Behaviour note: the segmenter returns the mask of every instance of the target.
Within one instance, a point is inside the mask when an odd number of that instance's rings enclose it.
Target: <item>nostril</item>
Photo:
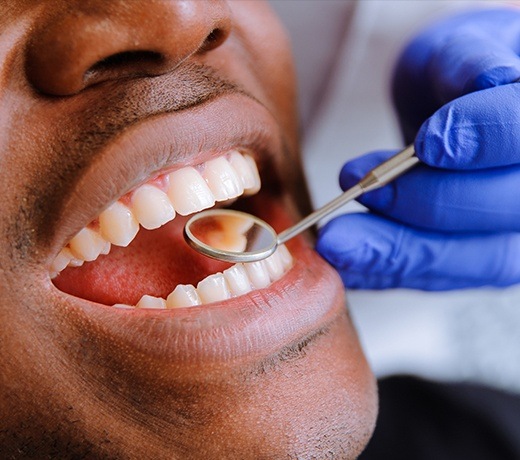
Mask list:
[[[139,66],[140,65],[145,66],[151,64],[159,65],[163,62],[163,57],[160,53],[148,51],[127,51],[114,54],[103,59],[96,63],[88,69],[86,73],[95,72],[107,71],[118,68]]]
[[[199,49],[201,53],[209,51],[216,48],[222,44],[226,39],[229,34],[229,32],[223,29],[219,28],[215,28],[208,34],[205,40]]]
[[[71,96],[101,82],[113,82],[119,79],[127,79],[157,76],[172,71],[186,59],[219,47],[229,35],[232,26],[230,10],[225,0],[152,1],[148,2],[120,1],[116,2],[69,0],[71,4],[77,5],[77,13],[70,14],[57,8],[55,15],[43,18],[31,35],[26,51],[25,70],[29,81],[34,89],[43,94],[54,96]]]
[[[115,74],[122,75],[126,74],[131,75],[137,75],[135,74],[146,75],[153,74],[158,71],[164,64],[165,58],[161,53],[150,51],[132,50],[117,53],[109,56],[97,62],[85,71],[84,77],[84,81],[90,83],[94,80],[102,79],[104,75],[113,75]]]

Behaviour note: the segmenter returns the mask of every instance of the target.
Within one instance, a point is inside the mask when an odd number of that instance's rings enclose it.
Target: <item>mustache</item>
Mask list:
[[[181,66],[170,74],[160,77],[149,77],[129,85],[114,83],[114,88],[104,99],[101,105],[90,107],[78,115],[75,124],[79,134],[73,141],[84,154],[86,149],[91,151],[130,126],[136,123],[159,114],[178,112],[198,105],[227,93],[239,93],[252,97],[237,85],[222,78],[212,68],[198,64],[190,63]],[[72,147],[70,138],[68,138],[68,149]]]
[[[71,114],[69,110],[64,110],[63,122],[58,133],[49,143],[52,147],[46,163],[26,185],[24,205],[20,205],[19,218],[11,230],[11,237],[16,236],[18,253],[23,258],[27,257],[37,245],[50,243],[63,202],[73,192],[74,186],[95,158],[111,140],[133,125],[158,115],[181,111],[195,107],[225,94],[240,93],[258,102],[256,98],[234,83],[222,78],[210,67],[194,63],[186,63],[167,75],[111,83],[103,88],[90,88],[93,97],[79,109]],[[67,98],[57,101],[57,110],[68,105]],[[42,182],[41,177],[47,178]]]

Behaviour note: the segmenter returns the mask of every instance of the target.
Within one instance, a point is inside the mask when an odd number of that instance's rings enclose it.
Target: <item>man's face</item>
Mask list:
[[[267,5],[260,1],[86,0],[4,0],[0,2],[0,186],[2,196],[0,230],[0,450],[8,458],[142,458],[207,459],[354,458],[370,438],[376,411],[375,385],[343,304],[343,289],[335,273],[315,254],[308,239],[297,238],[269,263],[234,267],[196,255],[181,239],[185,216],[209,206],[232,206],[260,216],[280,231],[295,222],[309,209],[298,154],[293,72],[286,37]],[[263,183],[259,193],[256,167]]]

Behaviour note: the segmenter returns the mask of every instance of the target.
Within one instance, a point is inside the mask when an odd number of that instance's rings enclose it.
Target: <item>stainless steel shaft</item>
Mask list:
[[[298,223],[280,233],[277,239],[278,244],[282,244],[294,237],[315,224],[324,217],[358,197],[365,192],[376,189],[383,186],[403,174],[419,162],[419,160],[416,155],[412,144],[389,159],[370,171],[354,186],[327,204],[310,214]]]

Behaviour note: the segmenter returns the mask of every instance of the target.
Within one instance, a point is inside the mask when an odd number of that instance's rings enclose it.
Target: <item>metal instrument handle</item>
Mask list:
[[[282,244],[294,237],[315,224],[324,217],[334,211],[368,191],[376,189],[385,185],[406,172],[420,161],[415,155],[414,146],[410,145],[389,159],[370,171],[354,186],[347,190],[341,195],[312,213],[295,225],[285,230],[279,234],[277,240],[278,244]]]

